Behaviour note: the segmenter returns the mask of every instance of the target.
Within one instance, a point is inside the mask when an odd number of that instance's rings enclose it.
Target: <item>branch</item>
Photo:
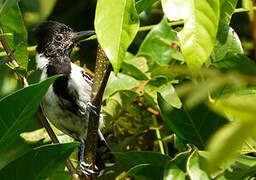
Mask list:
[[[93,105],[97,107],[101,107],[101,103],[104,91],[111,71],[111,66],[109,63],[108,59],[99,44],[98,46],[96,62],[95,73],[94,81],[92,89],[91,100],[92,105]],[[96,157],[97,146],[98,134],[99,116],[98,116],[91,112],[89,118],[88,131],[86,141],[86,142],[85,162],[90,165],[89,169],[94,170],[94,168]],[[89,179],[94,179],[97,177],[93,176],[90,176]],[[100,114],[100,108],[98,108],[96,113]]]
[[[59,142],[56,135],[55,134],[46,118],[43,114],[41,110],[41,108],[39,108],[37,112],[37,114],[42,123],[51,139],[53,143],[59,143]],[[6,41],[4,37],[5,36],[0,36],[0,41],[7,55],[11,62],[15,67],[19,67],[12,50],[11,50]],[[73,179],[78,180],[79,180],[78,174],[76,170],[73,165],[69,159],[67,159],[65,163]],[[17,71],[9,66],[6,67],[8,67],[17,74],[23,85],[23,87],[28,87],[29,85],[26,78],[21,76]],[[0,25],[0,34],[3,34],[3,31]]]

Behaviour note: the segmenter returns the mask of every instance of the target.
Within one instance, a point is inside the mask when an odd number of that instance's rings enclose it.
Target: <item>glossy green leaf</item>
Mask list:
[[[136,175],[146,177],[147,179],[156,180],[162,180],[163,178],[163,174],[164,168],[162,166],[158,166],[149,164],[142,164],[138,165],[128,170],[127,175]]]
[[[167,19],[163,18],[161,22],[155,27],[150,31],[142,43],[138,52],[137,55],[150,55],[154,61],[160,64],[167,64],[172,60],[172,56],[177,50],[173,47],[172,49],[173,43],[177,43],[177,37],[175,33],[170,30],[172,29],[168,26]]]
[[[189,156],[187,164],[187,168],[188,174],[191,180],[210,180],[210,179],[207,174],[200,166],[200,157],[201,159],[200,155],[197,150],[193,150],[195,151]]]
[[[185,108],[177,109],[173,108],[164,100],[162,96],[158,92],[158,104],[160,108],[163,118],[171,130],[182,140],[186,143],[191,143],[195,145],[199,148],[204,149],[207,141],[212,134],[219,128],[225,124],[226,124],[227,120],[209,110],[206,105],[202,104],[199,105],[190,110]]]
[[[47,91],[49,87],[58,76],[54,76],[40,83],[32,85],[26,88],[24,88],[11,95],[4,98],[0,101],[0,145],[1,153],[8,155],[10,156],[6,156],[6,159],[1,159],[7,163],[14,159],[18,155],[15,153],[19,152],[15,144],[16,140],[24,130],[30,123],[31,118],[36,112],[42,99]]]
[[[206,62],[210,55],[214,47],[218,28],[220,12],[220,4],[219,0],[205,1],[197,0],[185,1],[187,0],[180,1],[162,0],[162,4],[165,15],[172,21],[182,19],[184,20],[184,28],[178,33],[178,37],[180,41],[181,48],[185,61],[188,65],[199,66]]]
[[[138,13],[138,14],[142,12],[149,7],[158,0],[140,0],[136,2],[136,9]]]
[[[0,16],[4,14],[8,9],[15,5],[16,5],[19,0],[2,0],[4,1],[0,1]]]
[[[223,58],[229,54],[235,54],[233,53],[239,54],[243,54],[243,51],[241,43],[239,38],[235,31],[225,22],[221,20],[219,24],[219,27],[216,42],[215,46],[210,58],[212,62],[216,62],[222,60]]]
[[[171,180],[173,179],[186,180],[187,175],[186,170],[186,165],[187,159],[189,155],[189,153],[188,151],[177,154],[172,160],[168,161],[170,162],[166,165],[164,172],[164,179]]]
[[[136,11],[135,6],[135,0],[98,0],[97,2],[95,18],[95,28],[97,36],[98,41],[105,52],[111,63],[113,67],[115,74],[117,74],[120,68],[127,49],[133,40],[138,30],[139,26],[139,18]]]
[[[116,158],[117,163],[119,164],[127,170],[137,165],[144,164],[148,164],[157,166],[162,167],[164,167],[168,162],[171,158],[169,156],[154,152],[149,152],[151,151],[145,152],[147,151],[142,151],[140,152],[115,152],[114,154]]]
[[[214,173],[215,172],[225,165],[232,163],[233,160],[238,156],[239,152],[240,151],[245,140],[246,140],[255,132],[256,128],[256,123],[255,123],[251,121],[243,121],[237,120],[226,125],[219,130],[214,135],[210,140],[207,146],[207,148],[209,152],[209,156],[207,164],[207,169],[210,173]]]
[[[4,14],[0,16],[0,19],[1,27],[4,33],[11,33],[14,35],[10,36],[5,36],[7,43],[10,48],[14,53],[14,57],[15,57],[18,64],[19,64],[20,68],[27,69],[28,60],[27,43],[27,32],[23,22],[22,16],[19,8],[18,5],[16,5],[8,9]]]
[[[224,71],[232,70],[236,70],[244,74],[251,75],[256,75],[256,66],[255,62],[246,56],[244,55],[231,55],[226,57],[220,61],[213,63],[212,65],[219,69],[223,70]]]
[[[221,10],[220,13],[220,18],[226,22],[227,23],[229,23],[232,15],[236,7],[238,0],[221,0],[220,3]]]
[[[8,164],[7,166],[0,170],[0,179],[7,179],[11,180],[22,179],[30,180],[41,179],[45,179],[54,172],[54,170],[66,160],[72,152],[79,144],[80,143],[68,143],[64,144],[58,144],[42,146],[31,151],[27,153],[15,160]]]
[[[118,91],[126,90],[130,90],[135,88],[141,83],[135,79],[127,75],[120,73],[117,76],[113,73],[111,73],[108,81],[106,89],[104,94],[104,98],[107,98],[113,94]]]

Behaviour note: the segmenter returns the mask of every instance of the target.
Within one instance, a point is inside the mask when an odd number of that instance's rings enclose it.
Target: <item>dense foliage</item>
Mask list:
[[[256,71],[255,57],[251,54],[253,47],[250,32],[255,30],[253,0],[177,0],[93,0],[89,1],[23,0],[0,0],[0,38],[4,39],[11,50],[19,66],[14,65],[1,45],[0,48],[0,107],[0,179],[71,179],[70,175],[64,165],[65,159],[70,156],[73,163],[77,166],[77,143],[67,136],[55,129],[61,144],[53,145],[46,132],[35,114],[44,95],[51,84],[57,77],[53,77],[40,83],[36,83],[40,74],[35,67],[35,45],[33,41],[34,27],[48,19],[60,21],[69,25],[76,30],[88,29],[94,26],[97,35],[88,41],[81,42],[72,53],[72,60],[86,65],[85,70],[92,69],[96,50],[96,39],[105,52],[113,67],[104,95],[102,104],[105,115],[104,135],[112,148],[117,162],[109,166],[97,179],[122,179],[126,178],[143,179],[231,179],[249,179],[256,174],[256,143],[255,139],[256,85],[255,79]],[[23,89],[20,79],[27,78],[30,86]],[[232,21],[235,17],[244,22]],[[252,23],[250,29],[248,20]],[[235,31],[239,31],[239,37]]]

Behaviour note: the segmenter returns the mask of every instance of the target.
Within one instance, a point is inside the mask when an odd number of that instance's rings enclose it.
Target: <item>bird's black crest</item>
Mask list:
[[[53,49],[56,47],[50,47],[48,46],[54,45],[54,39],[59,37],[58,36],[60,33],[63,37],[63,40],[61,41],[66,41],[70,38],[72,33],[74,32],[73,29],[72,29],[66,25],[55,21],[48,21],[39,25],[36,31],[35,38],[37,42],[37,52],[41,53],[45,51],[48,47],[48,49]],[[60,44],[56,44],[57,47]]]

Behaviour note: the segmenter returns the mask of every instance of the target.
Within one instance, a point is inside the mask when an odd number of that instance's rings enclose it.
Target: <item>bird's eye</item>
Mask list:
[[[63,37],[61,34],[58,34],[56,37],[57,42],[58,41],[61,41]]]

